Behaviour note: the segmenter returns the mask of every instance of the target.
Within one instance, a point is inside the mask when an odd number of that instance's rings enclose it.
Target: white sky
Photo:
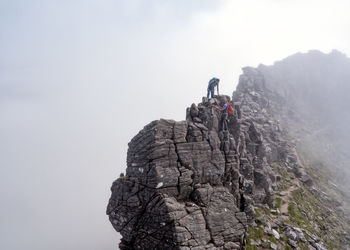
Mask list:
[[[185,109],[193,102],[199,102],[205,94],[208,80],[214,76],[221,78],[221,93],[231,95],[238,81],[241,67],[272,63],[294,53],[317,49],[327,52],[335,48],[350,55],[350,28],[349,1],[329,0],[246,0],[242,1],[226,0],[94,0],[69,1],[65,0],[0,0],[0,192],[1,196],[0,217],[0,250],[29,249],[104,250],[116,248],[118,238],[104,213],[110,193],[109,188],[113,182],[126,167],[125,160],[128,141],[145,125],[154,119],[169,118],[180,120],[185,119]]]

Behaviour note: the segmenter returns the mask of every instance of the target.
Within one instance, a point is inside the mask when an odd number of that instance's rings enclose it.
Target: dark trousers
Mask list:
[[[221,117],[221,130],[223,131],[227,131],[228,129],[228,124],[227,122],[228,114],[223,113]]]
[[[211,98],[215,97],[214,96],[214,88],[208,88],[207,93],[207,97],[208,99]],[[210,96],[211,93],[211,97]]]

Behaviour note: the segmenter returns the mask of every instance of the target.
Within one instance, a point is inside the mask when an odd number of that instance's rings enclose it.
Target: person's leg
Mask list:
[[[211,91],[211,98],[214,98],[214,88],[212,88]]]
[[[223,113],[221,116],[220,127],[221,131],[224,131],[224,128],[225,124],[224,126],[225,121],[225,117]]]
[[[224,122],[224,130],[227,131],[228,129],[227,119],[225,117]]]
[[[222,117],[223,122],[222,126],[222,130],[225,131],[229,130],[228,129],[227,118],[228,115],[227,114],[223,114]]]
[[[207,97],[209,100],[210,91],[209,87],[207,90]]]

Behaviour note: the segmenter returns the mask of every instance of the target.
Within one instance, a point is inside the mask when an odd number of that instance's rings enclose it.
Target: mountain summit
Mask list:
[[[211,99],[204,98],[200,104],[193,104],[187,109],[185,121],[161,120],[154,121],[144,127],[129,143],[126,174],[122,174],[112,185],[112,194],[106,211],[113,226],[123,237],[119,246],[121,250],[142,249],[286,249],[345,249],[350,243],[346,183],[348,170],[346,168],[349,158],[346,141],[348,135],[347,114],[350,73],[350,60],[337,50],[325,55],[318,51],[311,51],[305,54],[296,54],[270,66],[261,65],[257,68],[244,67],[237,88],[232,97],[221,95]],[[226,102],[230,102],[235,112],[228,117],[228,129],[222,130],[220,107]]]

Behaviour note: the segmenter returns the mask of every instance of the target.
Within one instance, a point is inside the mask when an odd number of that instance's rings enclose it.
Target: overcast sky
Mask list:
[[[214,76],[221,79],[221,93],[231,95],[237,83],[241,67],[272,63],[294,53],[317,49],[328,52],[335,48],[350,55],[350,1],[325,0],[241,0],[94,0],[0,0],[0,218],[0,249],[13,250],[105,250],[116,249],[119,239],[105,215],[105,210],[110,194],[109,188],[120,172],[125,172],[127,143],[145,125],[154,119],[169,118],[180,120],[185,119],[185,109],[193,102],[199,102],[205,94],[208,80]]]

